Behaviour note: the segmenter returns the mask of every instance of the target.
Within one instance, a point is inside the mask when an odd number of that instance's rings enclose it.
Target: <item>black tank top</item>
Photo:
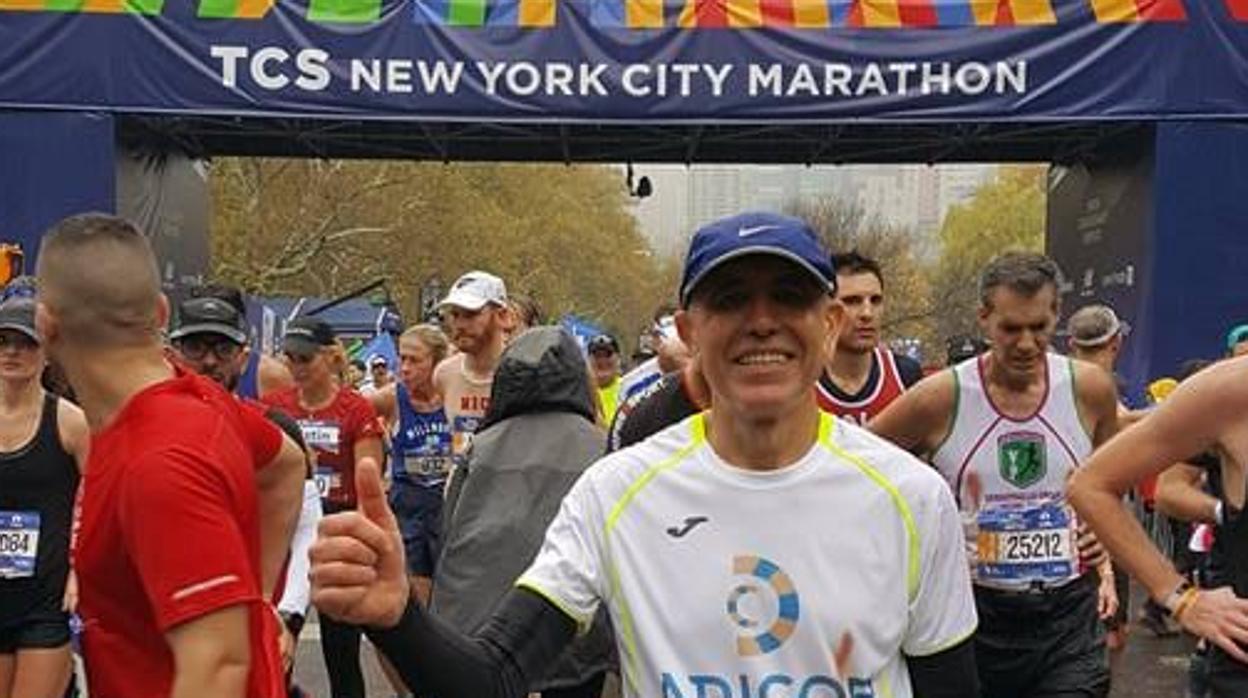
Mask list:
[[[33,575],[0,577],[0,626],[16,622],[35,610],[59,609],[69,569],[69,549],[74,501],[80,475],[75,460],[62,446],[58,428],[58,397],[48,394],[45,398],[37,432],[28,443],[15,451],[0,453],[0,540],[8,533],[8,543],[0,552],[0,563],[11,572],[29,561],[14,561],[23,557],[18,549],[24,532],[34,531],[34,514],[38,517],[38,536]]]
[[[1216,543],[1224,543],[1225,558],[1222,566],[1229,572],[1230,582],[1237,596],[1248,599],[1248,513],[1238,510],[1225,498],[1223,499],[1224,525],[1218,530]]]

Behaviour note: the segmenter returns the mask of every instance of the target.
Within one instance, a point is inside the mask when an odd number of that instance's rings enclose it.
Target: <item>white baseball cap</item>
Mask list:
[[[504,282],[498,277],[483,271],[470,271],[457,279],[444,299],[439,303],[439,307],[454,306],[473,311],[479,310],[488,304],[492,303],[501,307],[508,301]]]

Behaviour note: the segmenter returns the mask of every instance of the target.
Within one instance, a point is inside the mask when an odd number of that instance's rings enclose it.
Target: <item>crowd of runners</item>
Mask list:
[[[361,639],[375,644],[395,695],[429,698],[597,698],[612,673],[628,698],[1095,698],[1109,695],[1111,657],[1125,643],[1127,579],[1137,579],[1157,617],[1200,638],[1191,684],[1192,696],[1248,697],[1248,517],[1242,517],[1248,439],[1248,326],[1231,331],[1226,359],[1191,367],[1180,384],[1157,385],[1155,407],[1131,411],[1121,403],[1113,369],[1128,327],[1105,305],[1078,309],[1068,320],[1069,354],[1058,354],[1059,270],[1040,253],[1004,252],[981,270],[977,337],[950,340],[947,368],[927,370],[882,342],[888,284],[879,262],[852,251],[829,252],[803,220],[751,212],[713,222],[693,234],[673,304],[657,310],[644,359],[624,373],[620,341],[604,334],[582,346],[489,272],[466,272],[440,303],[441,322],[411,326],[398,339],[399,366],[376,360],[354,367],[330,323],[311,315],[286,323],[278,357],[257,351],[239,289],[204,285],[170,308],[148,241],[130,222],[90,213],[59,222],[41,241],[36,278],[11,283],[0,303],[0,698],[60,698],[80,690],[102,698],[310,695],[292,681],[295,650],[313,607],[332,698],[364,698]],[[1150,515],[1198,524],[1190,556],[1159,550],[1131,503],[1146,488]],[[79,648],[84,674],[75,678],[72,644]]]

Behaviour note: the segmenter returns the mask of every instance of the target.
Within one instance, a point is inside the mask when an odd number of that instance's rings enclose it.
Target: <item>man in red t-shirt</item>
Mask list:
[[[213,696],[275,698],[283,692],[281,665],[277,655],[277,620],[264,595],[278,577],[300,501],[303,466],[300,451],[253,408],[244,407],[208,379],[176,371],[164,358],[160,333],[169,315],[154,258],[145,238],[133,225],[112,216],[88,214],[65,219],[43,238],[38,265],[40,290],[37,322],[50,354],[61,364],[82,405],[93,435],[79,510],[74,559],[81,588],[79,611],[84,622],[83,645],[90,693],[101,698]]]

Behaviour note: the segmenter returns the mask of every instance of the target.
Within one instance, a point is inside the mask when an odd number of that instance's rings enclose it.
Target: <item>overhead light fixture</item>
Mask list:
[[[643,199],[653,195],[653,187],[648,177],[644,176],[634,182],[634,172],[632,164],[628,162],[627,167],[626,183],[629,195],[634,198]]]

